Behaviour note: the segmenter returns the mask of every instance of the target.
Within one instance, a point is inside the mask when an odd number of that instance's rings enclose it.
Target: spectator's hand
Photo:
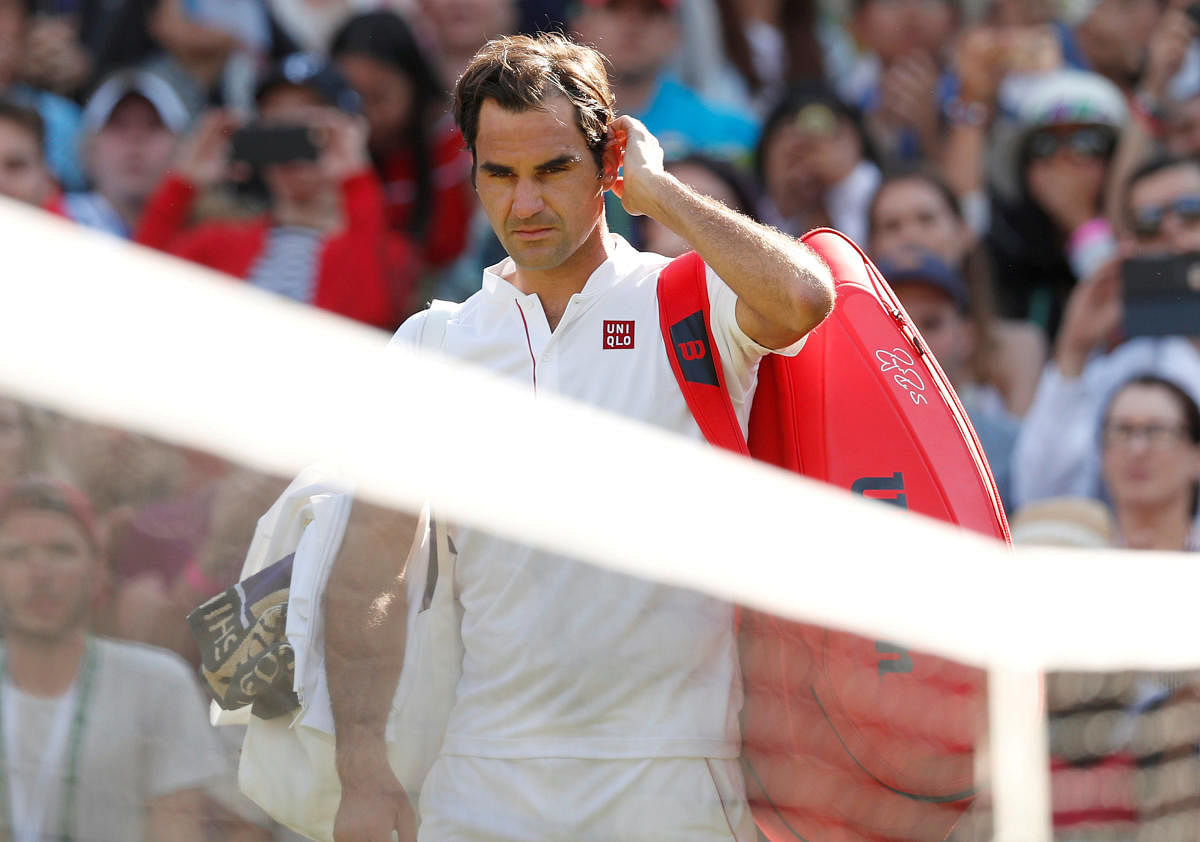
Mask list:
[[[1055,359],[1061,373],[1067,377],[1079,377],[1088,357],[1096,347],[1114,335],[1123,317],[1121,278],[1121,258],[1114,258],[1100,267],[1091,277],[1077,284],[1069,296],[1055,349]]]
[[[931,56],[919,50],[895,62],[884,71],[880,83],[880,114],[888,124],[908,127],[916,131],[926,147],[937,141],[940,119],[937,100],[939,73],[937,65]]]
[[[1187,3],[1172,0],[1171,4],[1162,14],[1152,34],[1147,47],[1147,59],[1141,89],[1159,99],[1165,97],[1168,84],[1181,67],[1192,39],[1200,36],[1200,30],[1186,12]]]
[[[970,29],[963,33],[955,45],[954,54],[954,65],[960,84],[959,98],[966,103],[980,103],[990,106],[994,104],[999,88],[1007,70],[1007,45],[1003,34],[995,28],[983,26]]]
[[[68,93],[74,90],[84,81],[91,69],[90,57],[79,42],[74,21],[66,16],[39,16],[32,20],[28,30],[25,48],[25,72],[28,77],[56,92]]]
[[[238,124],[237,118],[231,112],[216,110],[203,115],[194,130],[179,146],[172,169],[199,188],[207,188],[227,179],[230,174],[229,158],[231,137]]]
[[[367,149],[368,125],[364,119],[355,117],[334,109],[320,109],[313,114],[312,124],[321,139],[322,147],[320,162],[324,174],[335,184],[340,184],[347,178],[371,167]]]
[[[1103,187],[1103,170],[1097,170],[1096,162],[1090,159],[1077,159],[1073,157],[1064,157],[1060,154],[1048,160],[1035,161],[1030,164],[1027,174],[1029,189],[1034,200],[1046,211],[1060,231],[1067,235],[1097,216]]]
[[[610,154],[616,154],[623,173],[615,181],[612,188],[629,214],[635,216],[647,214],[653,217],[654,204],[658,194],[656,186],[666,175],[664,165],[664,152],[658,141],[641,122],[629,116],[620,116],[610,124]]]

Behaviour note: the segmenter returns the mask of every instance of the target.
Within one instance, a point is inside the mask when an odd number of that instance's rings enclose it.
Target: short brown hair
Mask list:
[[[543,33],[534,37],[519,35],[494,39],[481,48],[457,82],[454,94],[454,116],[474,160],[480,110],[485,100],[492,99],[505,110],[516,112],[542,108],[545,101],[556,94],[564,95],[574,106],[577,123],[595,160],[598,169],[602,171],[609,126],[614,116],[613,98],[603,57],[594,49],[576,44],[559,33]]]

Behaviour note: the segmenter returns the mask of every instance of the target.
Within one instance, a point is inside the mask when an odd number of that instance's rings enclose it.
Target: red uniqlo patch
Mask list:
[[[604,320],[603,325],[603,349],[634,349],[634,320]]]

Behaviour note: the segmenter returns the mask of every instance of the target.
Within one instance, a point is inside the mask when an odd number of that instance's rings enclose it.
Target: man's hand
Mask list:
[[[1141,86],[1143,91],[1160,100],[1166,96],[1168,84],[1181,67],[1192,40],[1200,35],[1200,30],[1186,12],[1187,2],[1173,0],[1161,16],[1149,40],[1146,63]]]
[[[397,834],[399,842],[416,842],[416,820],[407,794],[385,762],[369,774],[356,775],[351,781],[343,780],[342,795],[335,821],[333,834],[334,842],[393,842],[393,831]]]
[[[1055,350],[1055,359],[1061,374],[1066,377],[1074,378],[1081,374],[1088,357],[1095,348],[1114,334],[1121,322],[1123,311],[1120,270],[1122,258],[1116,258],[1104,264],[1089,278],[1077,284],[1068,299]]]
[[[237,118],[229,112],[217,110],[204,115],[191,135],[180,144],[172,168],[183,177],[199,188],[208,188],[226,179],[230,173],[229,154],[232,135],[238,123]]]
[[[313,112],[312,127],[320,135],[322,147],[320,162],[323,174],[336,185],[341,184],[346,178],[371,168],[367,148],[368,126],[364,118],[356,118],[332,108],[323,108]]]
[[[623,171],[612,184],[612,189],[621,200],[626,211],[631,215],[650,215],[653,219],[660,186],[668,176],[664,167],[664,153],[658,141],[640,121],[628,116],[620,116],[610,124],[609,148],[605,155],[606,173],[610,170],[615,174],[617,167]]]

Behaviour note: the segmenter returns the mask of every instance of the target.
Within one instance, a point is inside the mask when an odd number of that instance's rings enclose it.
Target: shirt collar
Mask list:
[[[593,271],[579,294],[586,296],[596,295],[610,289],[639,266],[639,254],[621,235],[609,232],[609,257]],[[510,256],[500,262],[483,270],[482,289],[490,295],[502,297],[507,300],[525,296],[505,276],[511,276],[515,270],[515,264]]]

